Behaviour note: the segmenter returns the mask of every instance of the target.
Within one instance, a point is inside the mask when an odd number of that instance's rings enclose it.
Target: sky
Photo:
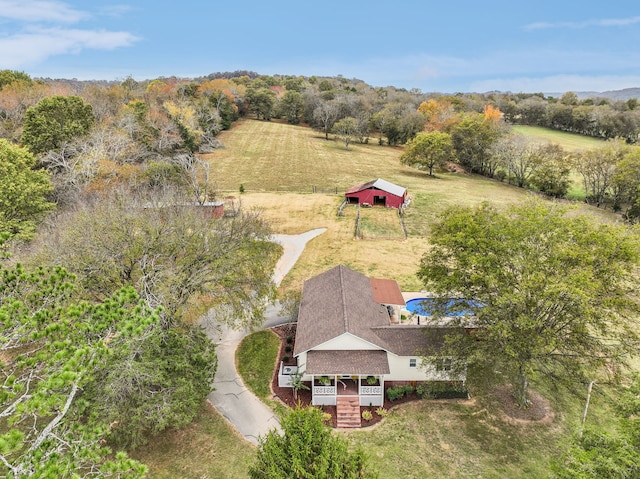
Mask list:
[[[224,71],[247,70],[267,75],[338,76],[359,79],[375,87],[393,87],[443,93],[503,91],[556,93],[570,91],[607,91],[640,86],[640,1],[583,0],[579,2],[540,0],[525,2],[497,0],[418,1],[394,0],[253,1],[177,0],[0,0],[0,69],[20,70],[35,78],[75,78],[81,80],[122,80],[130,76],[137,80],[171,76],[193,78]]]

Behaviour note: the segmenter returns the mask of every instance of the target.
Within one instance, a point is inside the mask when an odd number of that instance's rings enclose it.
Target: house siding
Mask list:
[[[399,356],[392,354],[388,354],[388,359],[390,370],[390,374],[384,378],[390,381],[439,381],[462,380],[466,378],[451,375],[448,371],[437,371],[433,365],[423,366],[421,356]],[[415,358],[417,363],[415,368],[410,367],[410,359]]]

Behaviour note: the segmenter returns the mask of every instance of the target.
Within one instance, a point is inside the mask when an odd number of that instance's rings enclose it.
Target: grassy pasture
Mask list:
[[[308,128],[264,121],[244,120],[220,136],[225,148],[206,156],[211,166],[211,177],[223,194],[238,195],[239,184],[243,184],[246,192],[240,196],[244,208],[258,209],[271,223],[275,232],[285,234],[298,234],[314,228],[325,227],[327,231],[309,243],[298,262],[282,283],[281,289],[300,288],[304,280],[338,264],[343,264],[373,277],[396,279],[404,290],[418,290],[422,288],[415,275],[420,257],[427,250],[431,224],[446,207],[456,205],[476,205],[483,201],[490,201],[499,207],[522,200],[531,193],[526,190],[474,175],[439,172],[436,177],[403,165],[398,161],[403,149],[372,144],[365,145],[355,144],[347,151],[340,141],[325,140],[324,136]],[[363,210],[370,213],[372,239],[354,240],[355,218],[350,216],[349,207],[345,208],[345,216],[337,217],[337,209],[343,199],[343,192],[350,186],[372,180],[379,177],[408,188],[411,204],[406,211],[405,222],[409,235],[408,239],[374,239],[380,237],[392,238],[395,234],[396,213],[374,208]],[[614,218],[610,213],[580,204],[579,209],[607,220]],[[332,193],[311,193],[313,186],[330,189]],[[403,238],[400,230],[397,238]]]
[[[535,141],[555,143],[559,145],[565,150],[571,152],[576,152],[599,147],[603,145],[604,140],[572,133],[564,132],[542,127],[522,125],[513,125],[512,127],[515,132],[522,134]]]

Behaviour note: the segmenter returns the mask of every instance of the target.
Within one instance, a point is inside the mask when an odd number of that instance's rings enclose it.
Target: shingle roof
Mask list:
[[[295,356],[345,333],[350,333],[384,349],[386,345],[371,330],[371,326],[383,326],[389,324],[389,316],[386,308],[375,301],[369,278],[344,266],[339,265],[304,282],[302,294],[302,299],[299,311],[294,352]]]
[[[452,328],[440,327],[431,327],[415,325],[390,325],[392,326],[377,327],[373,328],[374,333],[389,347],[388,351],[400,356],[428,356],[435,355],[441,350],[445,343],[445,336],[456,332]]]
[[[354,374],[389,374],[390,370],[386,352],[382,350],[316,350],[308,352],[307,356],[305,372],[308,374],[343,374],[347,375]]]
[[[362,339],[380,350],[375,354],[390,352],[400,356],[416,356],[437,354],[444,344],[444,336],[453,332],[451,328],[441,327],[428,327],[416,325],[391,325],[387,309],[378,302],[375,296],[373,284],[381,285],[380,280],[371,280],[365,276],[344,266],[340,265],[305,281],[299,313],[294,350],[294,357],[308,350],[307,363],[311,355],[316,357],[317,370],[333,369],[337,371],[347,366],[358,369],[358,364],[363,364],[368,367],[377,367],[371,351],[349,350],[328,352],[313,349],[326,342],[347,333]],[[311,373],[307,364],[307,372]],[[360,374],[354,370],[352,374]]]
[[[397,196],[402,197],[406,192],[406,188],[399,186],[385,180],[378,178],[378,179],[359,185],[352,186],[347,190],[345,194],[350,194],[365,190],[371,188],[376,188],[387,192]]]

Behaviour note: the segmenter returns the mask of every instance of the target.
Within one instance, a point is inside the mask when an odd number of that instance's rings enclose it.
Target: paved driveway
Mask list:
[[[214,390],[208,395],[208,401],[230,422],[232,426],[250,442],[257,445],[260,437],[265,435],[272,429],[280,430],[279,422],[273,411],[248,390],[240,378],[235,365],[235,352],[238,345],[249,332],[247,329],[235,330],[219,325],[208,325],[206,329],[208,335],[217,345],[218,368],[213,385]],[[326,231],[326,228],[318,228],[299,235],[274,235],[273,240],[282,245],[284,252],[274,268],[273,281],[277,286],[297,261],[304,249],[307,242]],[[286,317],[281,316],[278,304],[272,304],[267,307],[265,327],[270,327],[287,321]]]

